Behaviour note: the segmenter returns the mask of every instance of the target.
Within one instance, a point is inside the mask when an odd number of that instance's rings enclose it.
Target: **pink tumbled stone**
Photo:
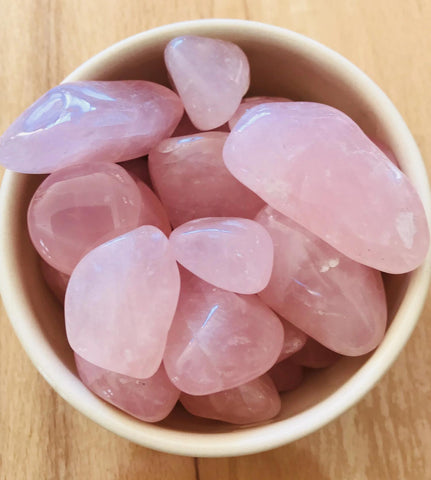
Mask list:
[[[281,316],[327,347],[341,354],[354,356],[364,354],[374,349],[381,341],[385,331],[387,316],[385,293],[380,272],[353,261],[293,221],[268,206],[256,216],[256,221],[265,227],[273,239],[274,247],[274,267],[269,284],[259,295],[262,300]]]
[[[302,348],[305,344],[308,338],[306,334],[285,319],[280,318],[284,331],[284,340],[281,352],[276,362],[280,362],[286,359]]]
[[[217,288],[203,281],[183,269],[181,269],[181,292],[175,317],[170,330],[164,356],[164,364],[170,380],[181,390],[192,395],[204,395],[236,387],[261,375],[273,365],[279,356],[283,341],[283,328],[279,319],[257,296],[240,295]]]
[[[414,269],[424,261],[429,245],[429,232],[425,213],[420,199],[409,180],[363,132],[347,115],[327,105],[305,102],[289,102],[258,105],[246,113],[237,124],[227,139],[224,149],[224,161],[231,173],[275,209],[288,216],[352,259],[388,273],[403,273]]]
[[[129,174],[133,174],[151,188],[152,185],[149,172],[148,163],[148,158],[146,157],[142,157],[126,161],[119,163],[119,165],[126,169]]]
[[[70,275],[79,260],[89,251],[96,246],[137,227],[141,217],[141,194],[136,184],[129,174],[119,165],[99,162],[73,165],[57,171],[48,176],[37,189],[31,201],[28,211],[28,227],[32,242],[41,257],[57,270]]]
[[[49,288],[60,302],[60,303],[64,304],[64,299],[66,290],[70,277],[69,275],[65,274],[54,268],[42,259],[40,259],[40,266],[42,275]]]
[[[340,357],[340,355],[322,345],[313,339],[309,337],[303,348],[293,355],[289,360],[298,365],[310,368],[325,368],[330,366],[336,362]]]
[[[12,170],[25,173],[47,173],[71,164],[90,161],[117,162],[146,155],[152,147],[172,133],[180,120],[183,113],[181,101],[175,93],[164,86],[151,82],[139,80],[121,81],[87,81],[61,84],[48,91],[22,114],[9,128],[0,139],[0,161],[3,166]]]
[[[75,361],[79,376],[84,384],[94,393],[109,403],[137,418],[149,422],[157,422],[163,419],[171,412],[179,398],[180,392],[169,380],[162,364],[153,376],[145,379],[140,379],[120,374],[104,369],[92,364],[75,353]]]
[[[193,219],[208,217],[232,217],[253,218],[264,205],[262,200],[232,176],[223,163],[222,152],[224,143],[227,137],[227,133],[217,132],[208,132],[197,135],[166,139],[150,152],[149,159],[149,166],[153,185],[168,213],[171,223],[175,227]]]
[[[254,96],[256,97],[248,97],[243,99],[243,100],[234,114],[231,118],[228,123],[230,130],[232,130],[236,124],[245,113],[249,110],[254,107],[265,103],[284,102],[289,102],[292,100],[282,97]]]
[[[172,233],[169,240],[174,254],[178,262],[195,275],[207,282],[222,289],[244,294],[252,294],[261,291],[268,283],[271,275],[273,263],[273,246],[271,237],[265,229],[258,223],[251,220],[233,217],[211,217],[192,220],[176,228]]]
[[[229,120],[235,112],[250,84],[250,76],[248,60],[244,53],[237,45],[224,40],[194,36],[182,36],[171,40],[165,50],[165,62],[172,80],[183,102],[185,109],[193,124],[200,130],[210,130],[220,126]]]
[[[180,400],[185,409],[194,415],[235,424],[241,424],[241,425],[269,420],[279,413],[281,406],[280,398],[272,380],[267,374],[237,387],[208,395],[194,396],[182,393],[180,397]]]
[[[302,366],[294,363],[290,359],[286,359],[274,365],[269,371],[268,374],[273,381],[278,392],[283,392],[295,389],[302,383],[304,375],[304,371]]]
[[[136,378],[147,378],[155,374],[161,363],[168,333],[176,308],[180,287],[180,279],[177,264],[170,250],[168,239],[158,228],[146,225],[136,229],[99,246],[90,252],[82,259],[73,272],[66,292],[65,307],[65,315],[67,336],[72,349],[80,356],[97,366]]]
[[[139,223],[142,225],[152,225],[159,228],[168,238],[172,230],[170,224],[166,211],[156,195],[142,180],[132,173],[131,174],[132,178],[134,179],[140,191],[142,200],[141,205],[141,214]]]

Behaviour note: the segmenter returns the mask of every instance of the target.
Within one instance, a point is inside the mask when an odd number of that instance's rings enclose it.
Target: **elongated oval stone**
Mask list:
[[[292,390],[298,387],[302,383],[304,376],[304,370],[302,366],[295,363],[289,358],[280,362],[275,365],[269,370],[268,374],[272,380],[279,393],[284,392]]]
[[[284,331],[284,340],[281,352],[277,360],[277,364],[291,356],[296,352],[300,350],[305,344],[308,338],[306,334],[291,323],[284,319],[280,318]]]
[[[79,356],[100,367],[135,378],[147,378],[155,374],[161,363],[168,333],[176,308],[180,287],[180,279],[176,262],[170,250],[168,240],[162,232],[155,227],[146,225],[136,229],[99,246],[90,252],[82,259],[73,272],[66,292],[65,307],[65,314],[67,337],[72,348]]]
[[[246,55],[238,46],[230,42],[222,40],[195,36],[181,36],[170,41],[165,50],[164,56],[167,69],[176,88],[183,102],[185,109],[193,124],[200,130],[210,130],[220,126],[229,120],[236,110],[243,96],[249,88],[250,80],[249,64]]]
[[[260,376],[274,364],[280,353],[283,341],[283,328],[277,316],[255,296],[240,295],[217,288],[203,281],[183,269],[181,269],[181,294],[174,320],[170,329],[164,357],[165,368],[171,381],[182,391],[194,395],[204,395],[238,386]]]
[[[231,118],[228,123],[230,130],[232,130],[237,123],[244,114],[252,108],[258,105],[269,103],[279,102],[290,102],[291,100],[287,98],[281,97],[259,96],[249,97],[243,99],[238,108],[234,114]]]
[[[222,152],[224,143],[227,137],[227,133],[215,132],[207,132],[201,134],[183,137],[166,139],[150,152],[149,163],[150,173],[154,187],[168,213],[171,222],[174,228],[192,219],[208,217],[232,217],[253,218],[263,206],[265,202],[234,178],[223,163]]]
[[[176,228],[170,236],[171,247],[178,262],[195,275],[205,281],[222,289],[244,294],[253,294],[262,290],[268,283],[271,275],[273,263],[273,247],[272,240],[267,231],[258,223],[251,220],[233,217],[209,217],[190,221]]]
[[[274,267],[268,286],[258,294],[263,301],[281,316],[328,348],[345,355],[362,355],[374,349],[381,341],[385,331],[387,316],[385,293],[380,272],[353,261],[287,217],[267,206],[257,215],[256,220],[264,226],[273,239],[274,247]]]
[[[322,104],[302,102],[289,102],[258,105],[245,114],[228,137],[224,149],[224,159],[228,168],[235,177],[260,196],[272,207],[296,221],[345,255],[359,262],[389,273],[402,273],[412,270],[422,263],[428,250],[429,242],[429,232],[425,213],[420,199],[409,180],[362,131],[348,116],[333,108]]]
[[[75,353],[75,361],[79,376],[84,384],[89,389],[104,400],[120,409],[141,420],[149,422],[157,422],[164,419],[172,410],[179,398],[180,392],[169,380],[162,364],[154,375],[145,379],[134,378],[104,369],[90,363]]]
[[[69,275],[80,259],[93,248],[138,226],[141,218],[141,194],[135,182],[123,168],[115,164],[95,162],[91,163],[73,165],[57,171],[46,178],[35,192],[28,209],[28,225],[30,237],[34,246],[43,259],[56,269]]]
[[[279,413],[281,406],[281,401],[273,382],[267,374],[235,388],[207,395],[195,396],[181,393],[180,400],[185,409],[194,415],[235,424],[247,424],[269,420]]]
[[[64,303],[65,293],[70,277],[69,275],[65,274],[54,268],[42,259],[40,259],[40,266],[42,275],[49,288],[62,305]]]
[[[90,161],[117,162],[146,155],[153,146],[173,132],[183,113],[181,101],[175,93],[162,85],[141,80],[121,81],[86,81],[61,84],[48,91],[22,114],[8,129],[0,139],[0,163],[5,167],[18,172],[27,173],[48,173],[71,164]]]
[[[327,368],[336,362],[340,357],[340,355],[317,342],[312,338],[308,338],[303,348],[294,354],[290,359],[292,363],[309,368]]]

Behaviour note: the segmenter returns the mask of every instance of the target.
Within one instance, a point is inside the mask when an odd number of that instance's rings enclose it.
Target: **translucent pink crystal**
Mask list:
[[[272,240],[267,231],[258,223],[251,220],[233,217],[211,217],[192,220],[178,227],[171,233],[170,241],[176,260],[195,275],[209,283],[223,289],[244,294],[252,294],[261,291],[268,283],[271,275],[273,263],[273,247]]]
[[[70,276],[59,271],[54,268],[42,259],[40,259],[40,266],[42,275],[48,286],[60,303],[64,304],[64,299],[67,286]]]
[[[286,359],[302,348],[305,344],[308,338],[306,334],[285,319],[280,318],[284,331],[284,340],[281,352],[276,362],[280,362]]]
[[[180,122],[175,130],[172,135],[172,137],[179,137],[183,136],[194,135],[202,132],[194,126],[187,114],[184,114]],[[226,123],[210,131],[214,131],[229,132],[230,130],[228,123]]]
[[[89,81],[61,84],[48,91],[30,107],[14,122],[0,139],[0,161],[3,166],[12,170],[25,173],[47,173],[73,163],[92,161],[116,162],[146,155],[152,147],[172,133],[182,116],[183,108],[180,100],[176,94],[164,86],[141,80],[103,82],[99,81]]]
[[[170,224],[166,211],[156,195],[142,180],[132,173],[131,174],[132,178],[134,179],[140,191],[142,200],[141,203],[141,208],[140,225],[152,225],[159,228],[168,238],[172,230]]]
[[[361,355],[374,349],[382,340],[385,330],[387,313],[385,294],[381,274],[377,271],[349,259],[319,238],[267,205],[257,216],[256,220],[264,226],[272,237],[274,245],[274,267],[269,284],[259,295],[262,300],[281,316],[327,347],[344,355]]]
[[[222,290],[212,286],[182,269],[181,274],[181,294],[174,320],[170,330],[164,358],[164,362],[169,378],[180,390],[193,395],[204,395],[238,386],[263,374],[274,364],[280,353],[283,341],[283,328],[277,316],[255,296],[245,296]]]
[[[223,124],[231,118],[240,103],[241,99],[248,89],[250,82],[249,64],[246,55],[238,46],[230,42],[222,40],[195,36],[182,36],[174,39],[168,44],[165,50],[165,62],[172,80],[183,102],[185,109],[193,124],[200,130],[210,130]]]
[[[289,360],[298,365],[310,368],[325,368],[330,366],[336,362],[340,357],[340,355],[333,351],[327,348],[311,338],[308,338],[306,343],[302,349],[293,355]]]
[[[280,362],[275,365],[269,370],[268,374],[273,381],[275,386],[279,392],[283,392],[295,389],[302,383],[304,375],[303,367],[292,362],[291,359],[285,359],[284,361]]]
[[[233,177],[223,163],[222,150],[228,134],[219,132],[206,132],[198,135],[166,139],[150,152],[149,159],[149,167],[153,184],[167,212],[171,222],[174,227],[193,219],[207,217],[232,217],[253,218],[264,204],[262,200]]]
[[[142,226],[100,246],[90,252],[82,259],[73,272],[66,292],[65,307],[65,314],[67,337],[72,348],[77,354],[97,366],[136,378],[148,378],[157,372],[161,362],[168,332],[174,315],[179,295],[180,281],[177,265],[169,247],[169,241],[162,232],[153,226]]]
[[[235,424],[246,424],[265,421],[271,419],[279,413],[281,406],[280,398],[272,380],[267,374],[235,388],[208,395],[198,396],[188,395],[184,393],[180,395],[180,400],[185,409],[194,415]]]
[[[234,176],[259,195],[270,205],[310,230],[338,250],[357,261],[389,273],[402,273],[416,268],[423,260],[428,250],[429,234],[425,213],[420,199],[409,180],[374,144],[349,117],[334,108],[321,104],[302,102],[290,102],[258,105],[245,114],[228,137],[224,149],[224,161]]]
[[[139,379],[116,373],[96,366],[75,354],[75,361],[79,376],[84,384],[94,393],[111,404],[135,417],[148,422],[156,422],[165,418],[173,409],[179,397],[180,392],[169,380],[162,364],[153,376],[145,379]]]
[[[265,103],[284,102],[289,102],[292,100],[282,97],[257,96],[251,97],[244,98],[236,111],[229,121],[228,124],[231,131],[236,124],[245,113],[255,106],[260,105]]]
[[[80,259],[95,246],[137,227],[141,217],[141,194],[135,182],[123,168],[115,164],[95,162],[91,163],[73,165],[57,171],[46,178],[36,191],[31,201],[28,212],[28,226],[31,239],[36,249],[45,261],[58,270],[70,274]]]

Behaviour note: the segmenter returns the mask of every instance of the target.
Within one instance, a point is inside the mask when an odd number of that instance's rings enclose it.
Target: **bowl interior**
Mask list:
[[[0,245],[4,256],[1,281],[3,299],[17,334],[36,367],[62,396],[82,412],[106,427],[138,443],[169,452],[192,455],[234,455],[267,449],[302,436],[329,421],[359,399],[387,369],[407,339],[416,321],[426,294],[428,274],[425,265],[411,275],[385,276],[391,325],[383,343],[374,354],[356,358],[344,358],[331,368],[308,374],[302,386],[293,392],[283,395],[281,413],[266,425],[240,427],[195,418],[179,407],[164,421],[155,425],[145,424],[126,415],[92,395],[79,381],[65,333],[62,309],[46,287],[39,270],[37,256],[29,241],[26,224],[27,207],[33,193],[44,177],[7,172],[1,192],[1,230]],[[252,83],[248,95],[272,95],[326,103],[342,110],[353,118],[367,134],[388,144],[396,155],[403,169],[415,184],[428,207],[428,187],[419,152],[401,118],[386,96],[363,74],[341,57],[315,42],[288,31],[251,22],[237,21],[196,21],[164,27],[135,36],[111,47],[78,68],[65,81],[86,80],[143,79],[169,85],[163,61],[163,48],[172,37],[187,33],[209,36],[231,40],[244,49],[250,62]],[[348,393],[346,381],[355,392]]]

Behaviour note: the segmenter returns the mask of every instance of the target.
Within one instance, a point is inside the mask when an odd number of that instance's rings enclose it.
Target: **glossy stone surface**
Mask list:
[[[235,424],[247,424],[269,420],[279,413],[281,406],[280,398],[272,380],[267,374],[235,388],[208,395],[196,396],[181,394],[180,400],[185,409],[194,415]]]
[[[304,370],[302,366],[295,363],[290,359],[286,359],[274,365],[269,371],[268,374],[273,381],[276,388],[278,392],[284,392],[292,390],[298,387],[302,383],[304,376]]]
[[[286,359],[302,348],[305,344],[308,338],[306,334],[291,323],[284,319],[280,318],[284,331],[284,340],[281,352],[276,362],[280,362]]]
[[[62,305],[64,303],[64,299],[67,286],[70,276],[59,271],[54,268],[42,259],[40,259],[40,267],[42,275],[49,288]]]
[[[75,361],[80,379],[91,391],[104,400],[120,409],[141,420],[149,422],[156,422],[165,418],[173,409],[179,397],[180,392],[169,380],[162,364],[153,376],[145,379],[139,379],[116,373],[99,367],[88,362],[75,353]]]
[[[87,81],[61,84],[48,91],[23,113],[8,129],[0,139],[0,161],[3,166],[12,170],[25,173],[49,173],[57,169],[74,163],[100,161],[107,162],[117,162],[143,156],[162,139],[171,135],[183,115],[183,108],[180,100],[176,94],[164,86],[141,80],[123,81]]]
[[[402,273],[412,270],[422,263],[429,247],[429,232],[424,210],[419,197],[409,180],[376,146],[348,116],[333,108],[325,105],[307,102],[269,103],[254,107],[241,118],[227,139],[224,149],[225,163],[233,175],[263,198],[271,206],[294,220],[352,259],[388,273]]]
[[[164,51],[165,62],[172,81],[183,102],[185,109],[193,124],[200,130],[210,130],[223,124],[231,118],[240,103],[250,84],[250,76],[248,60],[244,53],[237,45],[224,40],[194,36],[182,36],[171,40]]]
[[[292,100],[282,97],[258,96],[250,97],[244,98],[236,111],[229,121],[228,124],[231,131],[236,124],[245,113],[255,106],[260,105],[265,103],[284,102],[289,102]]]
[[[385,330],[387,315],[385,294],[381,274],[375,270],[360,264],[346,257],[322,240],[267,205],[257,216],[256,220],[264,226],[272,237],[274,245],[274,267],[269,284],[259,295],[262,300],[281,316],[327,347],[341,354],[354,356],[364,354],[374,349],[382,340]]]
[[[123,168],[115,164],[94,162],[90,163],[73,165],[57,171],[47,177],[37,189],[31,201],[28,211],[28,227],[31,240],[41,257],[57,270],[70,275],[79,260],[89,251],[98,245],[137,227],[141,217],[141,194],[133,179]]]
[[[238,386],[260,376],[274,364],[280,353],[283,341],[283,328],[277,316],[255,296],[240,295],[216,288],[189,273],[185,269],[181,269],[181,292],[177,310],[169,334],[164,357],[165,368],[171,381],[181,390],[192,395],[204,395]]]
[[[168,331],[171,325],[178,299],[180,287],[180,278],[176,262],[170,250],[168,240],[162,232],[153,226],[142,226],[100,246],[90,252],[82,259],[73,272],[66,292],[65,307],[65,315],[67,336],[72,349],[86,360],[100,367],[136,378],[147,378],[155,374],[159,367],[162,359]]]
[[[222,289],[244,294],[254,294],[265,288],[269,281],[273,265],[273,247],[272,240],[267,231],[258,223],[251,220],[233,217],[209,217],[190,221],[176,228],[172,233],[169,240],[174,254],[178,262],[195,275],[205,281]]]
[[[222,155],[223,146],[227,137],[227,133],[215,132],[205,132],[197,135],[166,139],[150,152],[149,159],[149,166],[153,185],[168,213],[171,223],[175,227],[193,219],[208,217],[232,217],[253,218],[264,204],[261,199],[234,178],[224,165]]]
[[[292,356],[290,359],[292,363],[309,368],[325,368],[330,366],[336,362],[340,357],[340,355],[322,345],[313,339],[309,337],[303,348]]]

